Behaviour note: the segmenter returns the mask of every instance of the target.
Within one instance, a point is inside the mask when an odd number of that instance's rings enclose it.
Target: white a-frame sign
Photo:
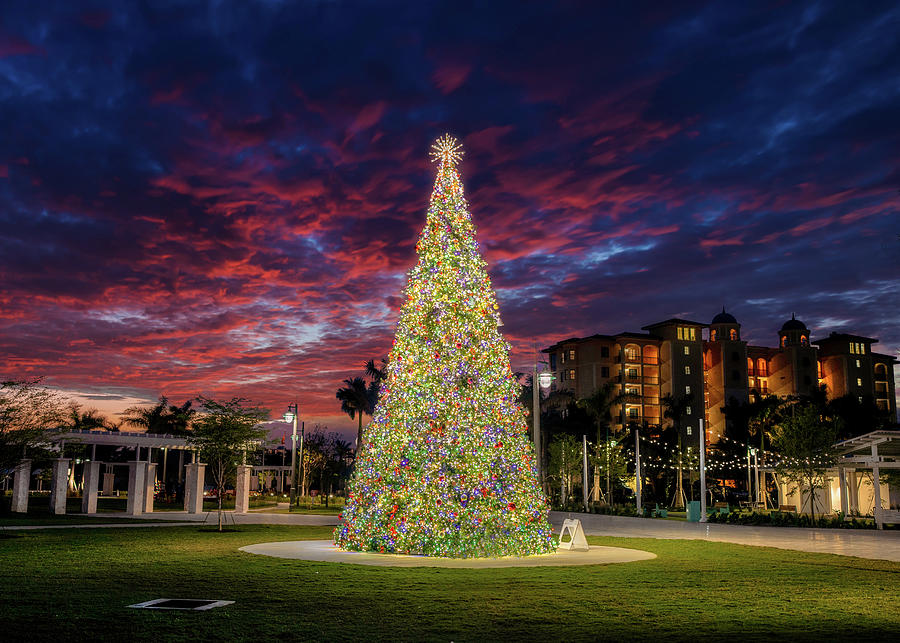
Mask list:
[[[565,519],[562,525],[560,532],[558,549],[584,551],[589,551],[589,546],[586,540],[580,520],[576,519]],[[569,540],[565,542],[565,538],[568,533]]]

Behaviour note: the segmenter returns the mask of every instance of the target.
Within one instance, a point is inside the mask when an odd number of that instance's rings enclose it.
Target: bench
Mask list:
[[[668,513],[666,508],[662,508],[657,504],[651,515],[652,517],[667,518]]]
[[[882,524],[900,524],[900,511],[896,510],[888,510],[882,509],[880,512],[880,517]]]
[[[781,512],[792,512],[796,514],[797,510],[795,505],[779,505],[778,511]]]
[[[713,512],[721,514],[727,514],[726,515],[730,513],[730,505],[726,502],[716,502],[713,506]]]

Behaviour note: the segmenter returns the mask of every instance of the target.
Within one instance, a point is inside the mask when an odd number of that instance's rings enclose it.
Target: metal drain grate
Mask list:
[[[179,599],[161,598],[127,606],[128,608],[145,609],[179,610],[202,611],[233,604],[234,601],[207,599]]]

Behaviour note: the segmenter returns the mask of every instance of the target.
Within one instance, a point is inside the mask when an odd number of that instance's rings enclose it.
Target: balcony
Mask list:
[[[659,361],[657,357],[653,356],[644,356],[642,359],[642,363],[646,365],[658,365]]]
[[[642,378],[644,384],[653,385],[657,385],[659,384],[659,380],[658,376],[645,376]]]

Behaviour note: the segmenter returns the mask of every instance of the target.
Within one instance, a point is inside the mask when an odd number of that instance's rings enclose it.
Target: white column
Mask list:
[[[883,529],[881,495],[881,487],[879,479],[879,473],[878,451],[877,444],[873,444],[871,450],[873,461],[873,477],[874,499],[874,515],[877,529]]]
[[[115,473],[112,465],[106,464],[105,471],[103,474],[102,493],[105,496],[110,496],[114,493],[115,479]]]
[[[849,516],[849,502],[847,484],[847,478],[846,471],[843,467],[839,467],[838,471],[839,475],[839,489],[840,495],[841,511],[845,519]]]
[[[157,463],[147,463],[145,484],[144,503],[143,509],[144,513],[152,513],[153,509],[155,490]]]
[[[249,506],[249,494],[251,465],[240,465],[237,467],[235,493],[235,513],[243,514],[248,512]]]
[[[84,464],[84,484],[82,492],[82,513],[96,513],[101,462],[96,461],[89,461]]]
[[[70,459],[66,458],[54,459],[52,466],[52,475],[50,501],[50,510],[52,514],[59,515],[64,515],[66,512],[66,503],[68,480],[68,472]]]
[[[205,476],[205,464],[193,462],[185,466],[185,509],[188,513],[197,514],[202,513],[203,509],[203,495]]]
[[[27,513],[28,508],[29,492],[31,472],[31,459],[23,459],[16,467],[14,471],[14,481],[12,505],[11,511],[18,513]]]
[[[858,476],[855,469],[851,469],[846,473],[849,473],[848,480],[848,486],[850,511],[855,515],[859,514],[859,497]]]
[[[145,489],[146,485],[147,463],[143,461],[128,461],[129,470],[126,513],[130,515],[139,515],[143,512]]]

